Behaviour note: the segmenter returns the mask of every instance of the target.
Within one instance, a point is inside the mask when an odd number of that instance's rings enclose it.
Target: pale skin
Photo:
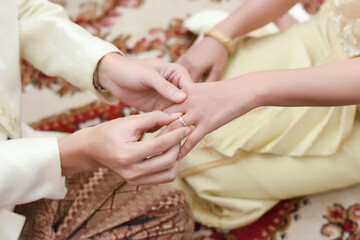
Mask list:
[[[188,93],[188,97],[183,103],[169,107],[166,112],[185,112],[183,118],[188,125],[192,125],[196,126],[181,148],[179,158],[184,157],[204,136],[225,124],[257,107],[264,106],[283,106],[287,107],[302,106],[339,106],[356,104],[360,104],[360,57],[348,60],[320,66],[299,69],[256,72],[242,75],[231,79],[217,82],[196,83],[186,87],[184,90]],[[169,126],[165,132],[182,126],[181,122],[177,121]]]
[[[163,134],[150,140],[140,141],[144,133],[153,131],[169,124],[180,117],[182,113],[167,113],[159,111],[175,103],[182,103],[188,95],[178,88],[189,86],[192,82],[186,70],[178,64],[168,63],[157,60],[139,60],[129,59],[116,53],[109,53],[99,63],[98,73],[100,84],[121,101],[142,111],[156,111],[114,120],[81,130],[58,140],[61,161],[62,175],[68,175],[95,170],[100,167],[106,167],[116,172],[129,183],[138,185],[163,183],[172,181],[176,178],[177,160],[180,148],[180,143],[192,130],[186,126]]]
[[[100,167],[106,167],[114,171],[124,178],[128,183],[136,185],[155,184],[169,182],[175,180],[177,169],[177,159],[180,147],[180,141],[192,131],[188,128],[182,127],[152,139],[140,142],[144,133],[168,124],[179,118],[180,114],[169,114],[159,111],[117,119],[92,127],[83,129],[75,133],[60,139],[59,142],[60,153],[62,161],[62,169],[64,176],[86,171],[92,171]]]
[[[298,23],[297,22],[297,20],[293,18],[290,14],[286,13],[278,19],[276,20],[275,21],[276,26],[280,29],[278,30],[281,31],[285,30],[294,24]]]
[[[196,127],[182,146],[179,158],[183,157],[207,134],[236,118],[259,106],[334,106],[356,104],[360,102],[359,95],[357,91],[359,83],[359,60],[355,59],[323,66],[292,70],[270,71],[251,73],[220,82],[212,82],[219,79],[224,69],[228,56],[227,50],[221,43],[208,36],[192,47],[177,61],[188,69],[194,81],[197,82],[205,73],[209,73],[205,83],[194,84],[184,89],[189,95],[185,103],[168,108],[168,112],[178,111],[186,113],[183,117],[188,125],[192,125]],[[232,38],[240,37],[266,24],[279,18],[298,2],[297,0],[271,0],[267,1],[251,0],[244,3],[227,18],[215,26],[217,28]],[[182,125],[178,121],[169,126],[168,131]]]
[[[192,82],[188,72],[185,68],[177,64],[151,59],[131,59],[120,55],[116,53],[110,53],[101,60],[98,71],[100,83],[103,87],[109,90],[116,98],[125,103],[142,111],[146,112],[156,110],[161,110],[175,103],[180,103],[185,100],[186,95],[181,89]]]
[[[226,34],[233,39],[240,37],[273,21],[284,15],[290,8],[296,4],[300,0],[270,0],[266,1],[258,0],[245,1],[245,2],[225,19],[216,25],[215,27]],[[206,37],[198,43],[192,46],[185,54],[181,56],[177,62],[187,68],[193,81],[197,82],[206,74],[208,74],[204,80],[209,82],[219,80],[224,70],[229,54],[223,44],[210,37]]]

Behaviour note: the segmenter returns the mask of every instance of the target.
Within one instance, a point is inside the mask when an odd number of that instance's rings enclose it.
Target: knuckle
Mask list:
[[[174,167],[176,163],[176,159],[174,158],[169,158],[169,160],[168,158],[164,164],[164,168],[166,169],[170,169]]]
[[[172,170],[174,171],[171,171],[169,175],[169,179],[171,182],[175,180],[176,178],[176,174],[177,176],[176,171],[177,170]]]
[[[122,153],[118,153],[116,157],[116,161],[120,163],[122,165],[126,165],[130,163],[131,161],[132,163],[132,158],[131,154],[130,154],[127,152],[120,152]]]
[[[138,176],[138,174],[130,170],[127,170],[123,172],[122,176],[127,182],[132,181],[134,181]]]
[[[175,165],[168,174],[167,177],[167,181],[170,182],[171,182],[175,180],[177,176],[177,163],[176,161]]]
[[[176,179],[176,175],[177,175],[175,171],[171,171],[168,175],[166,180],[168,181],[166,182],[172,182]]]

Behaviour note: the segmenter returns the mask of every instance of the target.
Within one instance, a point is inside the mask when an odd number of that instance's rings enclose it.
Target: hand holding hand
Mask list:
[[[249,85],[250,81],[242,81],[239,79],[232,79],[218,82],[202,83],[194,83],[183,90],[188,94],[187,99],[181,104],[174,105],[164,110],[167,112],[181,112],[185,113],[182,117],[188,126],[192,125],[196,127],[189,136],[181,148],[179,158],[183,157],[190,152],[195,145],[207,134],[258,106],[257,100],[257,96],[254,91],[254,87]],[[183,126],[180,121],[175,121],[164,130],[165,133],[172,130]]]
[[[179,89],[192,82],[186,69],[178,64],[165,62],[158,60],[131,59],[120,55],[116,53],[110,53],[103,58],[99,63],[98,72],[99,81],[102,87],[109,90],[116,98],[125,103],[142,111],[162,110],[167,107],[175,103],[182,103],[186,98],[186,94]]]
[[[227,62],[228,56],[228,52],[224,45],[214,39],[210,37],[206,37],[198,43],[190,47],[188,51],[178,59],[177,63],[183,65],[189,72],[191,77],[194,82],[198,82],[204,74],[208,73],[208,77],[204,80],[210,82],[219,80],[219,79],[223,72]]]
[[[170,114],[159,111],[117,119],[92,127],[83,129],[73,134],[67,136],[59,140],[59,145],[63,171],[63,175],[93,170],[99,167],[107,167],[122,176],[128,183],[137,185],[144,184],[155,184],[169,182],[175,179],[177,171],[177,158],[179,153],[181,140],[187,136],[191,131],[189,128],[182,127],[168,132],[154,138],[140,142],[144,133],[168,124],[180,117],[179,113]]]

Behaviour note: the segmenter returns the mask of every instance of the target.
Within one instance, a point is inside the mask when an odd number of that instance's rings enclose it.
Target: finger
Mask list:
[[[172,131],[179,128],[184,127],[186,126],[180,121],[180,116],[179,118],[175,120],[164,128],[159,134],[158,136],[162,136],[161,135]],[[187,114],[183,115],[182,114],[182,118],[185,123],[187,127],[189,127],[194,123],[189,119]]]
[[[152,112],[139,114],[139,115],[130,116],[129,118],[132,118],[130,122],[137,130],[142,132],[147,132],[151,130],[171,123],[182,115],[182,113],[168,113],[161,111],[154,111]]]
[[[180,144],[176,144],[166,152],[162,154],[156,155],[137,163],[129,165],[125,168],[120,169],[118,173],[127,181],[133,181],[138,178],[156,173],[170,169],[175,165],[180,148]]]
[[[191,130],[192,129],[188,128],[182,127],[157,137],[140,142],[134,142],[132,146],[135,150],[136,149],[133,153],[134,154],[133,159],[143,159],[153,155],[165,152],[169,149],[175,145],[180,143],[184,138],[190,134]]]
[[[176,122],[178,121],[174,121],[174,122],[170,124],[163,129],[161,131],[158,135],[159,136],[163,135],[172,131],[178,128],[183,127],[183,125],[178,123]]]
[[[158,74],[150,80],[149,81],[149,86],[146,87],[149,87],[154,88],[161,96],[170,101],[175,103],[179,103],[183,102],[186,98],[187,94],[182,91],[159,74]]]
[[[172,114],[170,113],[182,113],[186,110],[184,106],[182,105],[184,104],[174,104],[163,110],[164,112]]]
[[[176,63],[180,64],[187,69],[189,74],[192,81],[193,82],[199,82],[199,81],[202,76],[206,71],[206,70],[207,69],[194,66],[191,62],[187,61],[185,57],[183,57],[187,54],[185,52],[185,55],[181,56],[177,61]]]
[[[159,119],[159,122],[157,123],[155,127],[151,128],[147,128],[146,131],[148,133],[152,133],[157,131],[165,126],[166,126],[172,123],[182,115],[183,114],[179,112],[175,113],[175,112],[173,113],[169,113],[167,114],[172,114],[170,122],[166,119]],[[143,131],[146,129],[141,129],[141,128],[139,129]],[[176,117],[175,119],[172,117]]]
[[[179,157],[178,155],[178,159],[180,159],[186,156],[201,140],[206,134],[202,129],[201,131],[201,127],[197,127],[188,137],[184,143],[181,147]]]
[[[206,82],[213,82],[219,80],[219,79],[223,72],[226,65],[226,62],[222,62],[224,63],[219,63],[214,66],[211,70],[206,80]]]
[[[142,176],[148,175],[170,169],[174,166],[178,156],[180,149],[180,143],[176,144],[162,154],[159,154],[149,158],[135,165],[137,169],[138,167],[139,171],[143,173]]]
[[[169,65],[170,72],[168,73],[164,76],[167,80],[180,87],[180,88],[184,88],[193,83],[193,80],[192,80],[188,70],[183,66],[179,64],[173,63],[168,63]]]
[[[188,69],[190,74],[190,76],[193,81],[193,82],[197,83],[195,82],[199,82],[200,79],[206,71],[207,70],[203,69],[205,70],[197,68],[191,68],[193,69]]]
[[[175,180],[177,173],[178,166],[178,162],[176,160],[174,166],[170,169],[156,173],[145,176],[140,177],[130,181],[128,181],[129,184],[134,185],[141,185],[158,184],[171,182]]]
[[[191,84],[195,82],[194,81],[191,77],[189,71],[184,68],[185,70],[184,74],[182,75],[179,83],[179,87],[183,89],[184,88],[185,88]]]

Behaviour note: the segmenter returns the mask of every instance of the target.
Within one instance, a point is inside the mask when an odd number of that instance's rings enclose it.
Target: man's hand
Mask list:
[[[62,171],[63,175],[69,175],[81,172],[94,170],[99,167],[106,167],[114,171],[123,177],[128,183],[138,185],[163,183],[173,181],[177,173],[177,159],[180,149],[180,142],[191,132],[190,128],[181,127],[162,134],[152,139],[140,141],[144,133],[148,132],[168,124],[178,119],[181,114],[177,113],[170,114],[159,111],[151,112],[117,119],[103,123],[93,127],[83,129],[60,139],[59,143]]]
[[[175,103],[181,103],[186,99],[187,95],[183,92],[180,89],[192,82],[190,77],[186,69],[178,64],[165,62],[158,60],[153,60],[131,59],[120,55],[116,53],[110,53],[103,58],[99,64],[98,71],[99,81],[102,87],[110,91],[116,98],[125,103],[142,111],[162,110]]]

